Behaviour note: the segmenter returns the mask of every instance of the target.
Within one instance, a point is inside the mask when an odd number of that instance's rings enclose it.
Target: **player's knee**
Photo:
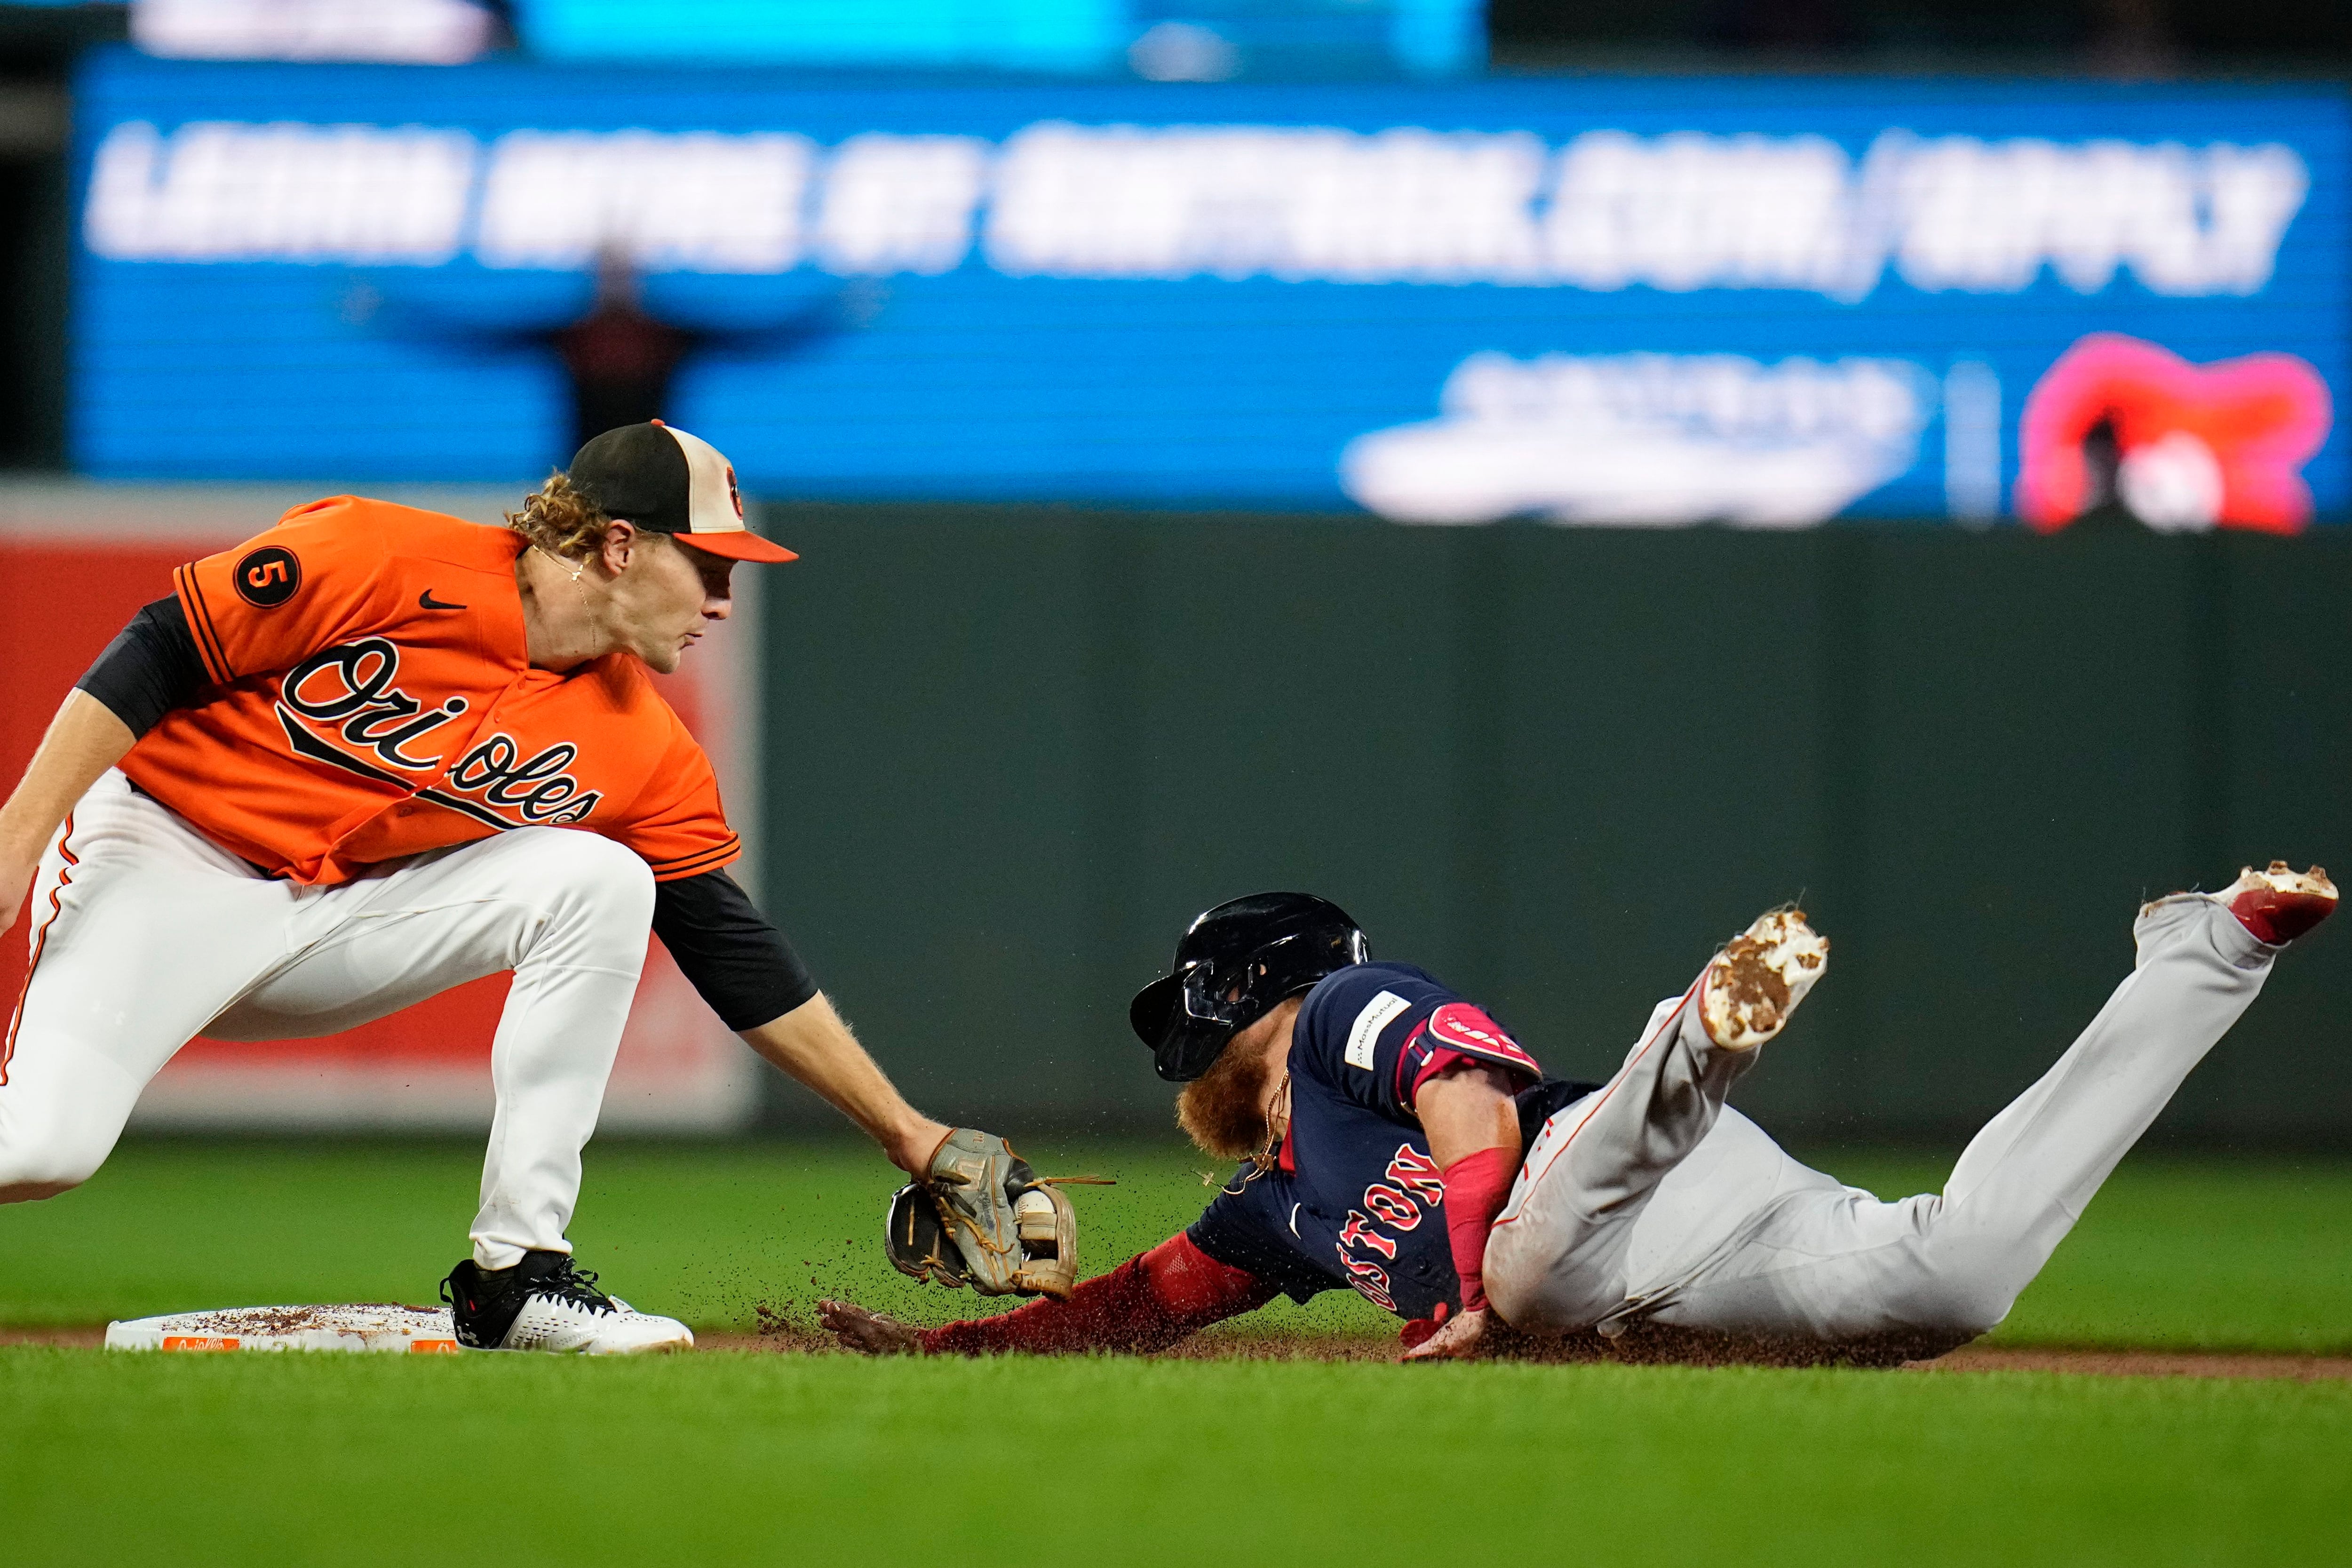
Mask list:
[[[1573,1332],[1588,1328],[1603,1314],[1590,1303],[1567,1298],[1559,1291],[1528,1288],[1517,1279],[1501,1279],[1491,1273],[1485,1277],[1488,1297],[1495,1311],[1504,1321],[1525,1331],[1541,1333]]]
[[[1990,1331],[2005,1320],[2027,1280],[2014,1278],[2015,1270],[2004,1266],[2005,1260],[1978,1248],[1929,1248],[1920,1257],[1916,1278],[1899,1295],[1898,1314],[1907,1328],[1953,1337],[1957,1343]]]
[[[1515,1245],[1499,1251],[1490,1240],[1483,1279],[1491,1303],[1504,1321],[1523,1331],[1543,1333],[1576,1332],[1590,1329],[1623,1302],[1622,1289],[1612,1290],[1595,1272],[1562,1266],[1559,1259],[1533,1256],[1529,1247]]]
[[[573,829],[532,829],[529,852],[534,863],[531,874],[559,906],[583,914],[597,923],[641,938],[650,925],[654,903],[654,881],[648,864],[634,851],[598,835]]]
[[[2001,1280],[1980,1278],[1939,1279],[1936,1296],[1940,1309],[1934,1316],[1937,1320],[1924,1326],[1974,1337],[1990,1331],[2007,1318],[2020,1291]]]
[[[102,1163],[110,1149],[92,1145],[90,1141],[66,1136],[33,1134],[0,1137],[0,1204],[32,1201],[55,1196],[77,1187],[90,1178]]]

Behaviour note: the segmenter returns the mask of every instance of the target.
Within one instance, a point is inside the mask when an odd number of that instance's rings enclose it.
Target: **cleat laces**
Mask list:
[[[571,1259],[567,1258],[548,1275],[526,1287],[526,1296],[541,1296],[598,1314],[613,1314],[618,1310],[614,1300],[597,1286],[598,1276],[594,1271],[577,1268]]]

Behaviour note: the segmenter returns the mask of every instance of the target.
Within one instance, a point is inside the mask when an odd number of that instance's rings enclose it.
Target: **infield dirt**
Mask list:
[[[1901,1362],[1901,1371],[1948,1373],[2028,1372],[2119,1377],[2177,1377],[2292,1381],[2301,1383],[2352,1381],[2352,1357],[2293,1355],[2260,1352],[2184,1353],[2094,1347],[2032,1347],[1967,1346],[1935,1360]],[[1193,1342],[1144,1360],[1200,1361],[1244,1360],[1373,1363],[1396,1360],[1396,1342],[1385,1336],[1331,1335],[1324,1336],[1223,1336]],[[803,1354],[846,1354],[823,1335],[806,1329],[756,1334],[708,1333],[698,1336],[697,1351]],[[0,1344],[96,1350],[102,1347],[106,1329],[100,1327],[0,1329]],[[1734,1362],[1720,1356],[1697,1356],[1684,1360],[1662,1355],[1643,1357],[1641,1365],[1775,1364],[1769,1361]],[[1545,1360],[1601,1362],[1618,1358],[1553,1356]]]

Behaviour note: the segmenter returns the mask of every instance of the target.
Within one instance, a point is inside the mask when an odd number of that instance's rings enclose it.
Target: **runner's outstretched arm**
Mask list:
[[[1067,1301],[1039,1300],[999,1316],[966,1321],[923,1331],[846,1302],[821,1301],[820,1320],[846,1347],[872,1353],[1067,1353],[1098,1350],[1144,1354],[1166,1349],[1211,1324],[1263,1306],[1278,1293],[1250,1274],[1212,1258],[1181,1232],[1106,1274],[1083,1282]]]

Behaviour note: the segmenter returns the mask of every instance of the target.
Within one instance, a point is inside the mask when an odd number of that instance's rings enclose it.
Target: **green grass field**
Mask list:
[[[16,1346],[0,1351],[0,1531],[13,1562],[389,1563],[490,1552],[502,1561],[1074,1563],[1499,1557],[1822,1564],[2346,1563],[2352,1552],[2352,1384],[1516,1364],[1435,1368],[1264,1360],[899,1362],[737,1352],[615,1363],[522,1358],[164,1357]],[[131,1144],[89,1187],[51,1203],[0,1209],[0,1325],[71,1325],[196,1307],[330,1300],[424,1300],[463,1248],[478,1154],[459,1144]],[[1997,1336],[2000,1343],[2352,1352],[2352,1163],[2131,1161]],[[843,1293],[929,1321],[972,1308],[970,1296],[914,1288],[883,1265],[874,1233],[893,1174],[876,1155],[836,1145],[664,1146],[616,1143],[594,1149],[574,1242],[614,1289],[709,1329],[750,1329],[762,1308],[803,1320],[816,1295]],[[1121,1186],[1079,1192],[1087,1258],[1105,1266],[1197,1213],[1202,1162],[1162,1146],[1038,1147],[1041,1169],[1116,1174]],[[1360,1302],[1333,1295],[1272,1317],[1258,1331],[1356,1334],[1385,1321]],[[1884,1193],[1935,1185],[1934,1163],[1893,1156],[1821,1156],[1818,1163]]]

